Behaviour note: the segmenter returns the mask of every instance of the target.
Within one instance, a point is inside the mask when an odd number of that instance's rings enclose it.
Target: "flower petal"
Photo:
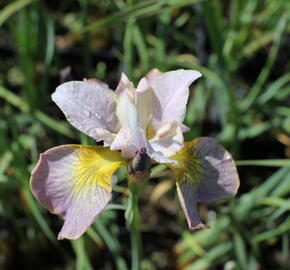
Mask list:
[[[156,162],[161,163],[163,163],[169,165],[173,167],[177,167],[179,166],[177,161],[170,159],[164,156],[161,152],[155,151],[154,150],[150,144],[147,147],[147,152],[148,156]]]
[[[146,76],[146,80],[147,79],[149,85],[151,85],[156,79],[157,78],[163,74],[163,73],[159,71],[159,70],[155,68],[156,69],[152,69]]]
[[[115,91],[116,94],[120,96],[125,92],[128,96],[133,104],[135,103],[135,89],[133,85],[133,84],[124,73],[122,73],[120,81]]]
[[[239,179],[234,161],[231,156],[222,146],[218,144],[214,138],[201,137],[187,143],[182,150],[170,158],[179,162],[179,168],[172,168],[177,180],[177,185],[179,188],[179,195],[183,209],[186,215],[188,223],[190,228],[200,227],[200,221],[196,214],[196,202],[201,201],[206,202],[218,199],[226,198],[236,194],[239,186]]]
[[[137,129],[138,121],[138,115],[137,110],[135,106],[132,102],[127,92],[123,92],[118,98],[117,102],[116,113],[117,116],[122,127],[124,125],[129,125],[133,131],[136,127]]]
[[[180,183],[177,182],[176,184],[178,196],[183,210],[185,214],[188,225],[190,229],[201,229],[206,228],[208,227],[204,224],[203,224],[199,216],[198,211],[197,204],[197,200],[196,196],[197,196],[196,190],[193,184],[190,184],[190,182],[186,182]]]
[[[115,139],[116,138],[116,134],[114,133],[112,133],[105,129],[101,128],[97,128],[93,131],[95,131],[95,135],[94,138],[98,141],[102,140],[104,142],[104,146],[110,146]]]
[[[184,133],[189,131],[190,129],[190,128],[183,124],[182,123],[181,128],[182,132]]]
[[[128,124],[124,124],[118,133],[115,139],[112,143],[110,147],[111,150],[120,150],[125,147],[126,147],[131,136],[131,130]],[[130,158],[130,157],[131,156],[127,157]]]
[[[115,170],[127,162],[122,158],[119,152],[114,152],[101,146],[64,145],[50,149],[41,155],[40,159],[36,167],[33,171],[30,181],[32,191],[34,195],[41,204],[53,213],[60,215],[66,220],[58,237],[59,238],[75,239],[81,236],[103,209],[111,198],[111,177]]]
[[[135,157],[136,152],[143,148],[146,148],[148,152],[148,148],[149,144],[144,131],[142,128],[138,127],[135,131],[134,129],[131,133],[131,136],[128,142],[128,145],[127,149],[123,149],[123,151],[127,151],[131,152]]]
[[[52,99],[64,113],[68,121],[76,128],[95,139],[99,141],[104,139],[97,128],[101,128],[113,134],[118,128],[118,122],[115,113],[115,106],[116,106],[114,98],[115,94],[113,91],[106,87],[106,84],[90,80],[88,81],[75,81],[67,82],[59,86],[52,95]]]
[[[130,129],[129,125],[124,125],[119,132],[116,137],[111,146],[111,150],[121,150],[122,157],[131,158],[135,158],[136,152],[143,148],[146,148],[149,157],[157,162],[170,164],[172,166],[178,166],[177,161],[172,160],[164,156],[162,152],[155,151],[147,139],[145,133],[143,129],[139,127],[134,130]]]
[[[156,99],[153,114],[152,124],[156,129],[161,126],[169,122],[176,121],[181,124],[184,119],[189,92],[188,88],[191,83],[202,75],[198,71],[190,70],[177,70],[164,73],[162,75],[155,77],[151,86],[153,89],[154,94]]]
[[[172,122],[174,123],[169,123],[163,126],[157,130],[155,137],[151,140],[150,139],[150,143],[154,150],[155,151],[161,152],[165,157],[169,157],[173,155],[182,149],[184,140],[182,130],[180,126],[176,125],[176,122]]]
[[[142,128],[144,130],[146,130],[148,122],[151,120],[152,114],[152,108],[154,107],[153,98],[153,93],[150,87],[146,89],[147,90],[143,89],[141,90],[137,89],[136,94],[136,107],[138,114],[138,126]]]

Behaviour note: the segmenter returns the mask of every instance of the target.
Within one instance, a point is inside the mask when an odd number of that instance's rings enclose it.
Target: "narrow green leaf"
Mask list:
[[[104,26],[115,23],[128,20],[128,19],[143,16],[148,16],[152,15],[157,14],[167,9],[170,9],[189,5],[195,3],[203,1],[204,0],[171,0],[167,1],[151,0],[143,1],[138,3],[134,5],[121,10],[98,21],[94,23],[83,28],[81,31],[82,32],[92,31]]]
[[[236,164],[239,166],[261,166],[278,167],[290,167],[290,159],[269,159],[267,160],[240,160],[236,161]]]
[[[258,236],[255,236],[253,240],[256,242],[260,242],[262,241],[269,240],[278,236],[284,233],[289,232],[290,228],[290,218],[286,218],[288,219],[274,229],[257,235]]]
[[[289,83],[290,79],[290,74],[285,74],[269,85],[263,94],[261,94],[258,100],[259,104],[263,104],[267,102],[271,99],[275,97],[278,91],[287,84]]]
[[[38,205],[36,203],[30,191],[25,188],[23,191],[25,197],[27,201],[29,207],[35,219],[39,225],[43,232],[46,236],[51,242],[54,246],[58,246],[58,244],[56,238],[56,237],[49,227],[47,223],[43,217],[40,210]]]
[[[279,208],[280,207],[282,207],[288,209],[290,212],[290,200],[286,200],[279,197],[266,197],[258,200],[258,204],[267,205]]]
[[[12,15],[20,10],[34,1],[35,0],[17,0],[19,1],[15,1],[5,6],[0,12],[0,26],[12,16]]]
[[[39,110],[35,110],[34,113],[35,117],[41,122],[45,125],[54,130],[55,130],[61,134],[71,138],[75,138],[75,136],[73,132],[69,129],[69,127],[68,123],[56,120]],[[16,107],[20,110],[24,112],[28,112],[29,110],[28,104],[20,97],[10,91],[2,86],[0,86],[0,97],[2,98],[12,105]]]
[[[241,105],[241,109],[244,111],[248,110],[255,101],[261,90],[264,84],[268,78],[273,68],[275,62],[277,58],[279,50],[281,46],[283,40],[282,38],[284,35],[289,17],[289,13],[287,12],[286,11],[279,21],[276,28],[274,42],[272,46],[266,63],[262,69],[253,87]]]
[[[87,254],[85,249],[84,242],[83,238],[79,238],[79,239],[71,241],[70,241],[75,252],[76,256],[76,270],[93,270],[92,266],[91,265]]]
[[[240,268],[240,269],[247,270],[247,265],[246,267],[245,263],[247,260],[247,255],[245,243],[239,233],[235,233],[234,236],[233,242],[235,251]]]

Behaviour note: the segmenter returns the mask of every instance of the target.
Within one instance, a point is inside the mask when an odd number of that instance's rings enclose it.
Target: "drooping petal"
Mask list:
[[[177,70],[164,73],[162,75],[155,77],[151,86],[153,90],[155,97],[155,105],[153,109],[153,114],[152,125],[157,129],[168,122],[178,121],[181,125],[184,119],[189,92],[189,85],[194,81],[202,75],[198,71],[190,70]]]
[[[30,181],[32,192],[39,202],[51,212],[62,216],[65,220],[64,224],[58,238],[76,239],[81,236],[107,204],[111,198],[111,177],[115,170],[127,162],[121,157],[120,153],[111,151],[107,148],[100,146],[65,145],[50,149],[41,155],[40,159],[36,167],[33,171]]]
[[[231,156],[222,146],[218,144],[214,138],[200,137],[190,142],[186,143],[181,151],[171,158],[179,162],[179,168],[171,168],[176,176],[179,197],[190,228],[200,228],[204,226],[201,222],[197,214],[196,206],[196,202],[200,201],[205,202],[229,197],[235,195],[239,186],[239,179],[234,161]]]
[[[203,224],[199,216],[197,205],[197,195],[196,188],[193,183],[189,182],[185,182],[181,183],[176,182],[177,191],[180,202],[183,210],[185,214],[188,225],[190,229],[200,229],[206,228],[208,227],[204,224]]]
[[[114,98],[115,95],[113,91],[108,88],[104,83],[96,81],[75,81],[67,82],[59,86],[52,95],[52,99],[64,113],[68,121],[76,128],[95,139],[99,141],[104,139],[102,135],[103,132],[99,133],[100,128],[110,133],[115,133],[118,129],[118,121],[115,112],[115,108],[116,106]]]

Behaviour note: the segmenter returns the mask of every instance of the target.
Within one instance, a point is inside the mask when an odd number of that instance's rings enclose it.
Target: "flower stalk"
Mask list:
[[[131,257],[132,263],[131,268],[132,270],[136,270],[140,269],[141,251],[141,241],[140,226],[141,222],[139,213],[138,204],[139,190],[137,185],[138,185],[132,178],[129,173],[128,178],[129,195],[128,198],[128,205],[127,209],[125,213],[126,223],[127,227],[130,232],[131,244]]]

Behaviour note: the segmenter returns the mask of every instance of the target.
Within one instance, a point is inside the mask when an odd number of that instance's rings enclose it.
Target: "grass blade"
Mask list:
[[[9,4],[0,11],[0,26],[6,21],[15,13],[20,10],[34,1],[35,0],[18,0],[20,1],[15,1]]]

